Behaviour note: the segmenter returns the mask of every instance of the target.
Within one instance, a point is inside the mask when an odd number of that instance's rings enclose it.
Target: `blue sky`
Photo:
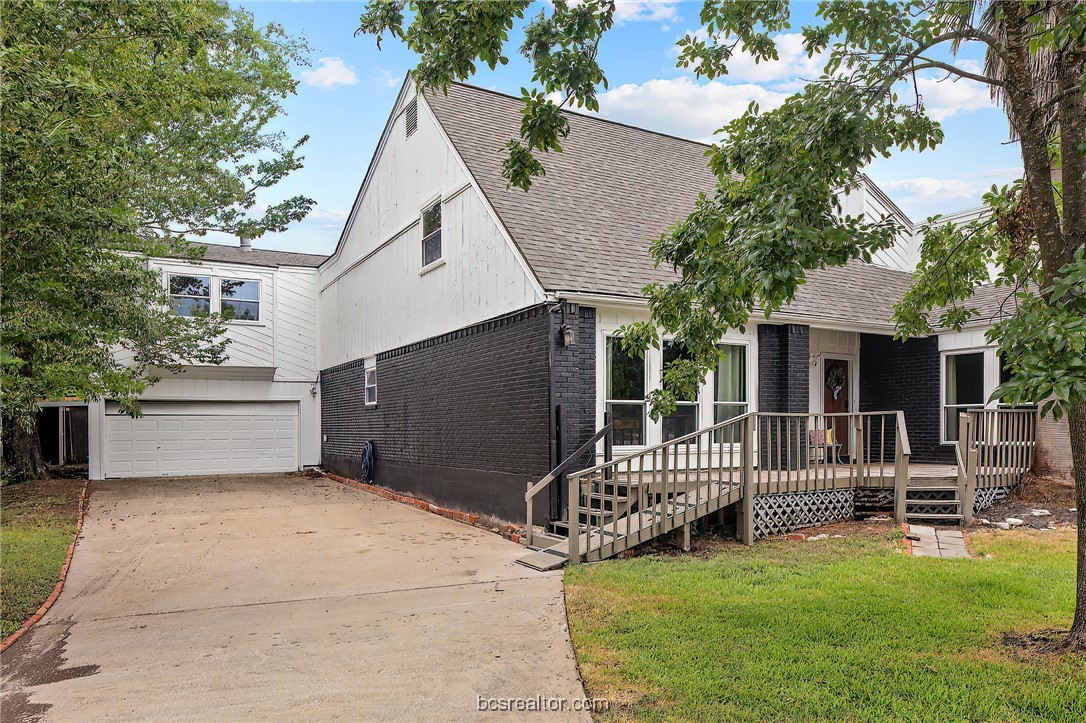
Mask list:
[[[364,2],[353,0],[344,2],[238,2],[261,21],[281,23],[290,33],[304,35],[312,48],[311,67],[298,67],[299,93],[285,102],[287,114],[275,124],[293,138],[309,134],[304,166],[260,200],[269,202],[298,193],[314,198],[318,205],[309,218],[282,234],[268,235],[256,241],[257,247],[318,253],[332,252],[406,71],[414,66],[416,58],[397,41],[386,37],[379,51],[372,36],[353,36]],[[805,78],[817,77],[820,64],[805,57],[799,46],[799,28],[814,17],[815,3],[796,2],[793,9],[793,29],[777,39],[782,61],[769,65],[734,59],[728,77],[712,82],[696,79],[691,71],[675,67],[677,39],[698,29],[699,2],[619,0],[617,25],[602,42],[599,55],[610,85],[599,97],[603,117],[694,139],[709,140],[716,129],[743,112],[752,99],[769,109],[796,90]],[[920,80],[920,92],[931,115],[942,122],[947,140],[933,152],[899,154],[876,162],[866,172],[915,220],[977,206],[984,191],[994,183],[1006,183],[1018,176],[1021,161],[1017,146],[1008,143],[1006,117],[990,103],[986,87],[969,81],[942,81],[937,74]],[[515,94],[531,80],[530,66],[516,51],[520,43],[519,27],[510,37],[509,64],[492,72],[484,66],[469,83]],[[982,57],[980,48],[964,48],[960,58],[976,65]]]

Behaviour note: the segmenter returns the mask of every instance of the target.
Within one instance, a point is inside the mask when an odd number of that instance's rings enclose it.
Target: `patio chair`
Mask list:
[[[834,430],[830,429],[812,429],[808,431],[808,450],[809,458],[813,454],[816,461],[823,462],[828,461],[834,464],[841,464],[841,455],[842,445],[835,441]]]

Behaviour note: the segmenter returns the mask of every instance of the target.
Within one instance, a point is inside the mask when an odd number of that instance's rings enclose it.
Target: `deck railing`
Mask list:
[[[1000,487],[1011,487],[1020,483],[1027,472],[1032,468],[1037,429],[1037,412],[1035,408],[972,409],[960,414],[959,440],[955,448],[958,466],[959,497],[962,501],[965,522],[971,522],[976,491]]]
[[[723,507],[739,502],[737,530],[740,539],[749,544],[753,542],[754,498],[758,495],[804,493],[869,486],[894,488],[907,482],[910,448],[901,411],[827,414],[779,413],[748,413],[628,455],[568,474],[569,561],[604,559],[640,543],[679,528]]]

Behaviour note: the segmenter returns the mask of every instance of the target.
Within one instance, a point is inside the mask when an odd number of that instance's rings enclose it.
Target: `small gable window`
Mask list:
[[[442,259],[441,211],[441,202],[437,201],[422,212],[422,265],[426,267]]]
[[[207,316],[211,311],[211,278],[207,276],[202,276],[182,274],[170,274],[168,282],[171,308],[177,315],[185,317]]]
[[[406,137],[410,137],[416,132],[418,124],[418,119],[417,96],[408,103],[405,113],[405,119]]]

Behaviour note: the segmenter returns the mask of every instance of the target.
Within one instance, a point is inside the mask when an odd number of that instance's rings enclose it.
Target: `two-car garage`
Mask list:
[[[142,403],[142,417],[133,418],[121,412],[116,403],[106,403],[102,436],[103,476],[109,478],[228,473],[293,471],[299,469],[299,404],[295,402],[242,402],[232,401],[164,402],[156,401]]]

